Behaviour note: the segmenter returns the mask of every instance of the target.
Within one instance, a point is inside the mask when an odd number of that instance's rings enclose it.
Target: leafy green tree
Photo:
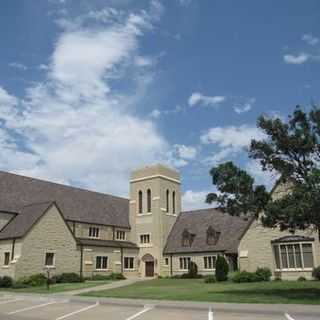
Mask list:
[[[232,215],[249,214],[257,216],[263,209],[264,213],[261,218],[263,224],[267,227],[274,227],[279,226],[281,230],[303,230],[310,227],[320,231],[320,109],[316,107],[307,112],[298,106],[286,121],[278,118],[269,118],[265,116],[259,116],[256,126],[261,129],[265,136],[264,140],[252,140],[248,151],[249,157],[258,161],[264,171],[269,171],[275,173],[280,177],[277,184],[283,184],[288,186],[288,191],[279,198],[272,198],[272,190],[268,191],[265,185],[256,185],[254,179],[245,171],[230,162],[225,163],[211,169],[210,173],[214,184],[219,192],[207,194],[207,203],[217,202],[222,210]]]
[[[226,260],[223,256],[219,255],[216,262],[215,271],[215,276],[217,281],[226,281],[228,280],[229,266]]]

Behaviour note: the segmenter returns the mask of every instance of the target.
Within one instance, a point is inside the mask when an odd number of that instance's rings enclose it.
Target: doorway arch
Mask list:
[[[153,256],[150,254],[146,254],[140,259],[144,262],[145,272],[145,277],[153,277],[154,275],[155,260]]]

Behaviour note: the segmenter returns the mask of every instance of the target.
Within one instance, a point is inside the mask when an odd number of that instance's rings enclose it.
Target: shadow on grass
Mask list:
[[[298,301],[307,300],[311,302],[320,302],[320,289],[314,288],[309,288],[307,289],[303,288],[281,289],[266,289],[260,288],[258,289],[248,289],[244,290],[224,291],[219,293],[221,293],[226,295],[256,299],[259,297],[263,298],[271,298],[275,300],[277,299],[286,300]],[[212,291],[211,290],[210,294],[216,294],[219,292]]]

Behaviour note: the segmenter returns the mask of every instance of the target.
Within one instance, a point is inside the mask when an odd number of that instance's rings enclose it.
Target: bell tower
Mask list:
[[[157,165],[144,167],[135,171],[131,174],[130,185],[130,211],[129,216],[131,228],[131,241],[135,243],[139,246],[139,272],[142,277],[159,275],[167,268],[163,254],[163,250],[169,233],[181,210],[180,176],[178,172],[162,165]]]

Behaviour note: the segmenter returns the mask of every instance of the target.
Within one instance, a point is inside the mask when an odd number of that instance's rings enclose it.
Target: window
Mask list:
[[[50,252],[47,252],[45,258],[45,266],[54,266],[54,253]]]
[[[134,269],[134,258],[132,257],[124,257],[124,269]]]
[[[181,257],[180,259],[179,257],[180,263],[180,270],[189,270],[191,259],[191,257]]]
[[[312,269],[314,266],[313,254],[312,243],[296,243],[294,244],[277,244],[273,246],[273,248],[275,259],[276,269]]]
[[[121,230],[117,230],[116,233],[116,239],[119,240],[125,240],[126,238],[126,232]]]
[[[147,191],[147,212],[150,213],[151,211],[151,205],[152,207],[151,202],[151,191],[149,188]]]
[[[99,228],[95,227],[90,227],[89,230],[89,237],[94,238],[99,238]]]
[[[7,266],[9,265],[10,259],[10,252],[5,252],[4,255],[4,265]]]
[[[169,264],[169,258],[165,258],[165,265],[168,266]]]
[[[143,195],[142,191],[139,191],[138,196],[138,210],[139,214],[142,214],[143,212]]]
[[[169,212],[169,190],[167,190],[166,193],[166,212]]]
[[[220,235],[221,233],[217,231],[211,226],[209,226],[206,233],[207,233],[207,244],[210,245],[216,245],[219,240]]]
[[[108,257],[106,256],[97,256],[96,259],[96,269],[99,270],[106,270],[108,267]]]
[[[150,243],[150,234],[141,234],[140,237],[140,243],[142,244],[146,244]]]
[[[172,196],[172,213],[175,214],[176,212],[176,206],[175,208],[176,202],[175,195],[175,191],[173,191]]]
[[[191,247],[195,237],[195,234],[190,233],[187,229],[184,229],[183,233],[182,234],[182,246],[185,247]]]
[[[204,269],[215,269],[216,263],[216,261],[217,257],[215,256],[205,256],[204,259]]]

